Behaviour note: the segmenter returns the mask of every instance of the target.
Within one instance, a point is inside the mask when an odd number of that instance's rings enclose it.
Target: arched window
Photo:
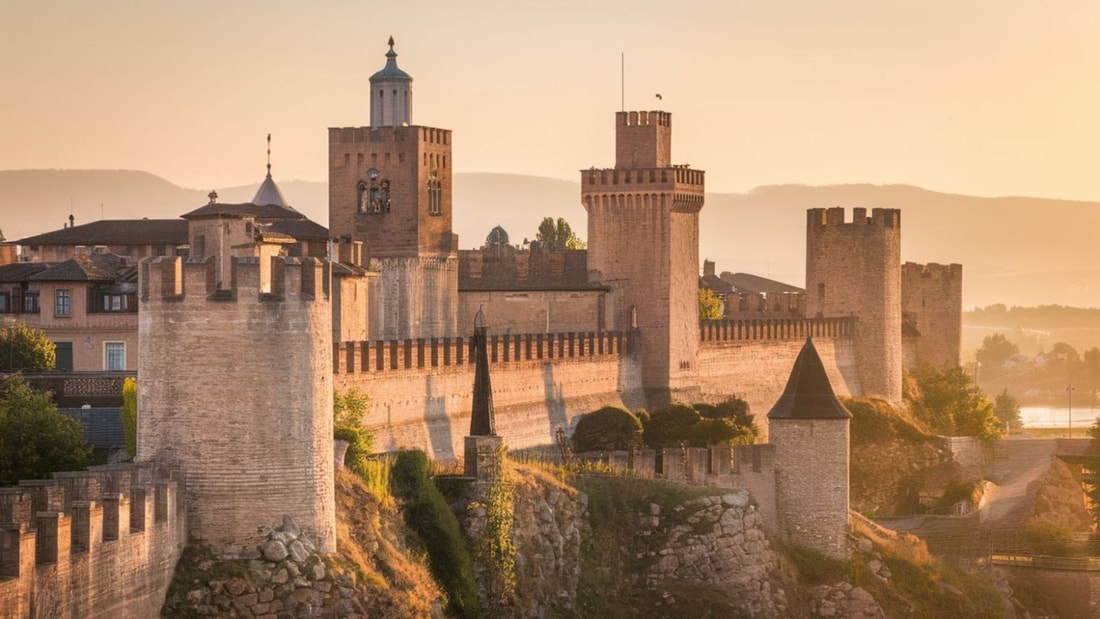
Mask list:
[[[427,183],[427,204],[429,215],[442,215],[442,195],[441,182],[438,178],[437,171],[433,171]]]
[[[359,182],[357,190],[357,204],[358,202],[357,210],[361,213],[369,212],[369,197],[368,186],[363,182]]]

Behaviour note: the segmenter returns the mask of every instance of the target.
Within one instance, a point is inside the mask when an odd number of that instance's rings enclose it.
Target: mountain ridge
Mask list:
[[[1057,304],[1100,307],[1100,266],[1086,257],[1100,242],[1100,202],[1051,198],[970,196],[932,191],[908,184],[848,184],[817,186],[790,183],[755,187],[744,193],[709,193],[700,218],[700,259],[716,260],[718,271],[749,272],[798,285],[804,280],[805,209],[832,206],[854,207],[903,209],[903,260],[919,262],[960,263],[964,265],[964,306]],[[57,229],[65,225],[71,208],[78,224],[99,219],[172,218],[207,203],[207,190],[184,188],[154,174],[138,170],[0,170],[0,229],[10,241]],[[465,172],[454,176],[454,227],[463,248],[478,247],[493,226],[502,225],[515,243],[534,238],[539,221],[545,216],[564,217],[582,238],[586,237],[586,214],[579,201],[580,182],[547,177],[488,172]],[[292,206],[316,222],[327,225],[327,182],[275,179]],[[216,188],[220,202],[249,202],[260,184]]]

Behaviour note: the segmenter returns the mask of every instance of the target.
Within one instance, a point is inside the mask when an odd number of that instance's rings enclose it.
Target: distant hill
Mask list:
[[[1017,197],[987,198],[938,193],[907,185],[844,185],[819,187],[786,185],[759,187],[745,194],[709,194],[701,216],[701,258],[715,260],[719,271],[749,272],[800,285],[804,278],[805,209],[812,207],[893,207],[903,209],[903,259],[919,262],[964,263],[964,306],[969,307],[999,303],[1023,305],[1057,304],[1100,308],[1100,263],[1096,253],[1100,243],[1100,203]],[[175,217],[206,203],[209,189],[186,189],[146,172],[121,170],[29,170],[0,172],[0,229],[10,241],[62,227],[71,206],[78,224],[102,218],[106,219]],[[534,238],[539,221],[545,216],[564,217],[586,241],[586,215],[579,201],[579,182],[511,174],[464,173],[454,176],[455,228],[463,248],[480,246],[493,225],[502,225],[515,243]],[[276,179],[291,205],[318,223],[327,224],[327,183]],[[216,189],[222,202],[244,202],[252,198],[258,184]]]

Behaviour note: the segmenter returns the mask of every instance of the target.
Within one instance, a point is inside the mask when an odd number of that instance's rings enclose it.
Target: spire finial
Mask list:
[[[270,178],[271,176],[271,135],[269,132],[267,135],[267,177]]]
[[[388,40],[388,44],[392,52],[393,46],[394,48],[395,42],[393,36],[391,35]]]

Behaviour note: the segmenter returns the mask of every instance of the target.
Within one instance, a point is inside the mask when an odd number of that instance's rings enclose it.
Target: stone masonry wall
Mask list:
[[[834,557],[847,557],[848,512],[849,508],[849,423],[847,419],[773,419],[768,441],[775,446],[776,505],[780,532],[789,540]]]
[[[178,502],[177,483],[150,463],[103,466],[86,472],[56,473],[54,479],[22,482],[19,486],[0,488],[0,618],[45,617],[157,617],[187,534],[184,509]]]
[[[747,401],[761,431],[760,441],[767,441],[770,435],[766,415],[782,393],[794,362],[805,341],[804,336],[760,341],[745,340],[704,342],[700,350],[697,379],[704,399],[716,401],[734,394]],[[814,342],[835,392],[840,396],[857,396],[862,394],[854,340],[849,337],[815,337]]]
[[[178,463],[184,480],[190,534],[227,553],[257,544],[258,527],[291,514],[326,552],[335,548],[335,514],[333,490],[331,309],[328,297],[327,266],[312,259],[274,259],[271,295],[258,293],[258,263],[235,258],[231,285],[219,291],[210,282],[213,263],[183,263],[177,258],[158,258],[141,262],[139,329],[140,366],[138,384],[138,460],[164,459]]]
[[[605,357],[563,358],[541,361],[499,361],[490,366],[497,431],[513,449],[553,443],[558,427],[570,431],[578,416],[606,405],[624,406],[633,409],[646,407],[641,393],[637,362],[627,355]],[[334,379],[336,389],[359,388],[371,398],[364,425],[375,432],[375,448],[380,451],[391,451],[403,448],[420,448],[435,460],[454,461],[463,451],[463,439],[469,432],[474,373],[472,364],[432,367],[429,362],[426,367],[363,373],[336,373]]]

